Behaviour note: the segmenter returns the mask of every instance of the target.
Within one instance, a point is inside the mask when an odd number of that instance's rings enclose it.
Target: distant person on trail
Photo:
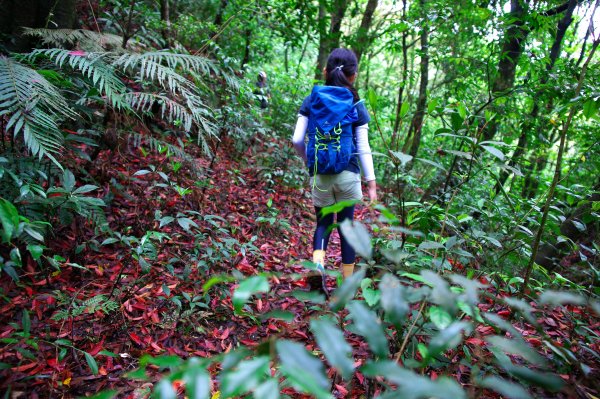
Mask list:
[[[377,199],[377,190],[372,156],[368,138],[368,124],[370,117],[353,84],[356,78],[358,66],[356,55],[351,50],[339,48],[333,50],[329,56],[324,70],[325,86],[315,86],[310,94],[301,105],[292,141],[297,152],[307,165],[312,183],[312,197],[317,220],[313,241],[313,261],[322,274],[324,270],[326,250],[334,219],[334,214],[322,215],[321,209],[343,201],[363,199],[360,175],[362,169],[363,177],[367,184],[369,200],[374,203]],[[353,248],[338,228],[341,240],[342,274],[345,279],[353,274],[356,254]],[[347,219],[353,220],[355,206],[351,205],[346,207],[336,215],[338,224]],[[305,145],[305,136],[309,139]]]
[[[267,75],[264,71],[260,71],[257,77],[255,93],[260,106],[260,108],[264,109],[268,108],[269,104],[270,94],[269,89],[267,83]]]

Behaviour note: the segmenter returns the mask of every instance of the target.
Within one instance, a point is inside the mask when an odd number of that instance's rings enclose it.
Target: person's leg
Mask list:
[[[331,227],[333,223],[334,214],[329,214],[325,216],[321,216],[321,207],[315,207],[317,222],[313,239],[313,262],[318,263],[322,266],[324,266],[324,262],[325,254],[331,232]]]
[[[342,233],[341,229],[342,228],[338,227],[338,231],[340,236],[341,245],[342,265],[342,273],[345,279],[346,278],[353,274],[356,255],[356,253],[354,249],[349,243]],[[345,208],[337,214],[337,221],[340,225],[344,220],[348,220],[353,221],[354,215],[354,206],[350,206]]]

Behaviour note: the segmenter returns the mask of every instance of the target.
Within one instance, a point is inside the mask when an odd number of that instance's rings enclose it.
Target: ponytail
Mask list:
[[[337,48],[332,51],[327,60],[326,73],[327,71],[325,84],[329,86],[334,86],[345,87],[350,90],[353,95],[355,101],[359,101],[360,99],[357,91],[349,80],[350,77],[356,74],[358,65],[356,56],[352,50],[340,48]]]

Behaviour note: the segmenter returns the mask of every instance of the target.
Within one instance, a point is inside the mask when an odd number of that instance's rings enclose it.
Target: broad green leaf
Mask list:
[[[177,367],[182,364],[182,360],[179,356],[171,355],[158,356],[154,357],[146,354],[140,358],[140,365],[143,367],[149,364],[155,365],[161,368],[173,368]]]
[[[431,114],[436,108],[439,102],[439,99],[435,98],[428,103],[428,113],[430,113]]]
[[[527,390],[521,386],[517,384],[501,378],[496,376],[491,376],[485,378],[477,384],[484,388],[490,389],[508,398],[513,399],[531,399],[531,397]]]
[[[28,251],[31,255],[34,260],[38,261],[41,257],[45,248],[44,246],[40,245],[33,245],[31,244],[26,246]]]
[[[521,335],[512,324],[500,316],[494,313],[483,313],[483,317],[488,320],[488,324],[508,332],[512,335],[516,337]]]
[[[22,327],[23,331],[26,337],[29,337],[31,330],[31,322],[29,313],[25,308],[22,313],[22,321],[21,319]]]
[[[382,327],[381,322],[374,312],[367,307],[360,301],[352,301],[347,306],[355,328],[357,333],[365,338],[374,354],[383,358],[387,357],[389,353],[389,349],[388,342]]]
[[[503,152],[495,148],[495,147],[483,145],[480,145],[481,147],[494,156],[503,161],[505,158],[505,156]]]
[[[73,174],[70,170],[66,169],[65,169],[63,173],[63,186],[66,191],[69,192],[73,191],[73,190],[75,183],[75,178]]]
[[[98,366],[96,361],[93,356],[89,353],[88,352],[84,352],[84,355],[87,363],[90,369],[94,375],[97,375],[98,373]]]
[[[584,297],[578,294],[569,292],[549,290],[545,290],[539,297],[539,304],[549,304],[554,306],[558,306],[566,304],[581,305],[585,304],[586,301]]]
[[[222,394],[226,397],[238,396],[250,391],[257,387],[268,374],[269,370],[269,362],[270,360],[268,356],[262,356],[240,362],[235,369],[222,374],[221,385]]]
[[[296,315],[295,313],[289,311],[279,310],[274,310],[265,314],[261,315],[261,320],[266,320],[270,318],[275,319],[282,320],[286,322],[291,323],[295,319]]]
[[[518,378],[551,391],[555,392],[559,390],[564,386],[564,382],[561,378],[554,374],[532,370],[531,368],[524,366],[518,366],[504,362],[501,366],[512,375]]]
[[[393,274],[386,273],[381,280],[379,287],[381,294],[381,305],[389,321],[396,325],[401,325],[410,309],[409,305],[405,298],[404,299],[405,288]]]
[[[378,303],[381,296],[381,292],[379,290],[371,288],[373,282],[371,278],[366,278],[362,280],[360,287],[361,287],[362,294],[364,298],[366,303],[370,306],[374,306]]]
[[[428,353],[430,357],[435,357],[448,350],[456,347],[462,340],[464,330],[467,334],[471,329],[471,324],[464,321],[456,321],[433,337],[430,342],[428,348]]]
[[[341,309],[345,306],[347,302],[353,299],[355,295],[357,290],[361,283],[365,275],[365,271],[362,269],[345,279],[342,284],[339,288],[335,290],[332,296],[333,298],[331,302],[331,308],[333,311],[337,311]]]
[[[465,119],[467,115],[467,111],[465,105],[462,103],[460,103],[458,107],[458,112],[460,116],[463,120]]]
[[[395,158],[400,161],[401,165],[404,166],[408,163],[413,159],[413,156],[398,151],[394,151],[390,150],[390,154]]]
[[[190,399],[210,399],[211,384],[210,377],[206,371],[201,365],[197,358],[193,358],[189,360],[189,364],[183,375],[183,380],[185,384],[187,396]]]
[[[529,362],[539,366],[542,366],[546,364],[545,360],[534,350],[527,345],[522,339],[515,338],[511,339],[495,335],[485,337],[485,340],[497,348],[507,353],[519,355]]]
[[[421,158],[415,158],[415,160],[417,160],[435,167],[445,172],[446,172],[446,168],[442,165],[438,163],[427,159]]]
[[[252,276],[240,282],[239,286],[234,292],[232,300],[234,307],[235,311],[239,312],[249,299],[253,295],[259,293],[264,293],[268,292],[270,287],[267,278],[264,276]]]
[[[435,306],[429,307],[429,318],[438,329],[442,330],[449,326],[453,320],[452,316],[442,308]]]
[[[15,206],[10,202],[0,197],[0,221],[3,228],[1,232],[2,242],[9,243],[14,233],[19,227],[19,215],[17,210]]]
[[[199,228],[198,227],[198,225],[192,219],[185,217],[179,217],[178,219],[177,217],[177,222],[184,230],[189,231],[191,227]]]
[[[253,399],[280,399],[280,393],[279,395],[280,388],[277,379],[269,379],[264,382],[255,389],[253,393]]]
[[[154,392],[153,397],[163,399],[177,399],[177,394],[173,387],[171,382],[168,379],[164,378],[156,385]]]
[[[583,115],[588,119],[594,116],[595,113],[597,109],[597,105],[595,101],[592,99],[588,99],[583,105]]]
[[[431,302],[441,306],[451,314],[455,313],[457,306],[457,295],[451,291],[447,281],[431,270],[422,270],[420,274],[427,283],[432,286],[431,298]]]
[[[469,279],[463,276],[454,274],[449,277],[452,282],[461,286],[464,288],[464,294],[465,302],[475,306],[479,303],[479,291],[487,287],[487,286],[475,280]]]
[[[382,361],[378,362],[370,362],[361,369],[365,375],[373,378],[381,376],[393,383],[398,385],[398,388],[390,398],[407,399],[426,399],[430,398],[443,399],[466,399],[467,395],[458,383],[453,379],[443,376],[433,381],[429,378],[403,368],[396,363],[391,361]]]
[[[343,332],[333,323],[326,319],[312,319],[310,325],[312,330],[318,344],[330,364],[338,370],[343,378],[347,380],[351,377],[354,370],[354,361],[352,358],[352,348],[345,340]]]
[[[281,371],[285,375],[295,388],[303,392],[315,395],[317,399],[328,399],[333,398],[329,392],[330,383],[325,374],[324,366],[320,361],[309,353],[302,344],[287,340],[278,340],[276,344],[277,352],[281,361]]]
[[[362,202],[359,200],[346,200],[344,201],[340,201],[330,206],[325,207],[321,209],[321,216],[325,216],[331,214],[335,214],[340,212],[344,209],[351,206],[355,205]]]
[[[80,187],[78,187],[74,192],[73,190],[73,194],[84,194],[95,190],[99,187],[92,185],[84,185]]]
[[[421,250],[441,249],[445,249],[444,245],[440,243],[432,241],[424,241],[419,245],[418,249]]]
[[[349,219],[345,219],[340,225],[341,232],[347,241],[353,248],[357,254],[367,259],[371,259],[372,255],[372,247],[370,234],[365,226],[360,221],[350,221]]]
[[[408,112],[409,111],[410,105],[408,102],[404,102],[401,107],[400,112],[400,118],[404,118]]]

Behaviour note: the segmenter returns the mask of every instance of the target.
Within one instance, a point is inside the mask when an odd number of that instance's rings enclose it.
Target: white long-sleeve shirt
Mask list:
[[[368,140],[368,125],[364,124],[356,128],[356,145],[362,172],[365,181],[375,180],[373,161],[371,150]],[[307,161],[306,150],[305,137],[308,125],[308,117],[299,114],[292,140],[293,145],[298,154],[305,162]]]

